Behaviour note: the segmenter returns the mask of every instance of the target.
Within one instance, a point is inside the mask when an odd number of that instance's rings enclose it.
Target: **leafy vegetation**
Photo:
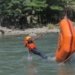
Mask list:
[[[57,1],[53,0],[0,0],[0,25],[3,26],[11,28],[15,28],[24,29],[30,27],[38,27],[45,26],[50,23],[58,23],[59,15],[61,12],[61,11],[65,9],[67,12],[67,10],[70,12],[68,12],[74,22],[75,18],[75,0],[55,0]]]

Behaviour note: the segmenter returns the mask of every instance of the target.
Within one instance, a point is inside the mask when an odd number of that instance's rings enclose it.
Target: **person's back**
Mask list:
[[[35,47],[36,49],[36,47],[35,43],[31,40],[30,39],[27,43],[27,47],[29,50],[33,50]]]
[[[74,40],[75,38],[73,38],[74,34],[74,30],[71,20],[66,17],[68,16],[64,16],[60,21],[59,25],[60,27],[60,36],[59,34],[60,39],[59,37],[59,43],[58,41],[59,46],[56,52],[56,61],[59,62],[64,62],[71,54],[74,50],[74,43],[75,41]]]

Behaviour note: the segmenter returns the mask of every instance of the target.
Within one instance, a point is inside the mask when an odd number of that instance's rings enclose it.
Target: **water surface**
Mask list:
[[[74,66],[69,65],[67,66],[63,65],[65,66],[61,66],[56,63],[57,62],[52,61],[48,60],[50,61],[44,60],[38,56],[37,56],[33,54],[32,57],[32,61],[29,61],[28,58],[28,53],[27,49],[23,46],[23,36],[7,36],[5,37],[1,37],[0,40],[0,75],[75,75],[75,70]],[[47,55],[48,57],[52,57],[54,56],[57,44],[57,42],[58,34],[56,33],[52,33],[48,34],[42,35],[43,36],[35,41],[39,50],[43,53]]]

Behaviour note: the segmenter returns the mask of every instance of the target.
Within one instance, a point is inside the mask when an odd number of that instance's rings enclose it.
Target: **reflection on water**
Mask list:
[[[37,64],[33,62],[29,62],[31,63],[28,63],[27,74],[28,75],[37,75],[38,71],[37,68]]]
[[[75,65],[73,64],[69,65],[71,64],[62,64],[64,65],[60,65],[58,71],[58,75],[75,75]]]
[[[37,56],[36,55],[32,55],[33,58],[31,62],[29,57],[28,59],[28,56],[27,49],[23,46],[22,41],[23,36],[22,36],[18,38],[14,36],[15,37],[6,37],[0,38],[0,75],[75,75],[75,65],[73,64],[74,65],[70,64],[66,65],[67,64],[63,65],[62,65],[58,67],[58,65],[54,62],[55,58],[53,57],[55,52],[57,40],[57,34],[49,33],[51,34],[48,34],[43,37],[36,40],[37,45],[39,49],[43,52],[45,52],[46,55],[50,57],[49,58],[48,60],[50,61],[44,60],[43,60]]]
[[[70,64],[70,65],[75,63],[75,53],[73,53],[67,60],[69,61],[67,62],[66,63],[66,64]]]
[[[59,74],[57,75],[75,75],[75,53],[71,55],[66,63],[62,64],[60,64],[58,72]]]

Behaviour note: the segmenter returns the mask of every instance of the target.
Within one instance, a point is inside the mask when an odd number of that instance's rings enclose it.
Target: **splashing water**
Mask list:
[[[27,59],[29,60],[27,61],[32,61],[32,56],[28,55]]]

